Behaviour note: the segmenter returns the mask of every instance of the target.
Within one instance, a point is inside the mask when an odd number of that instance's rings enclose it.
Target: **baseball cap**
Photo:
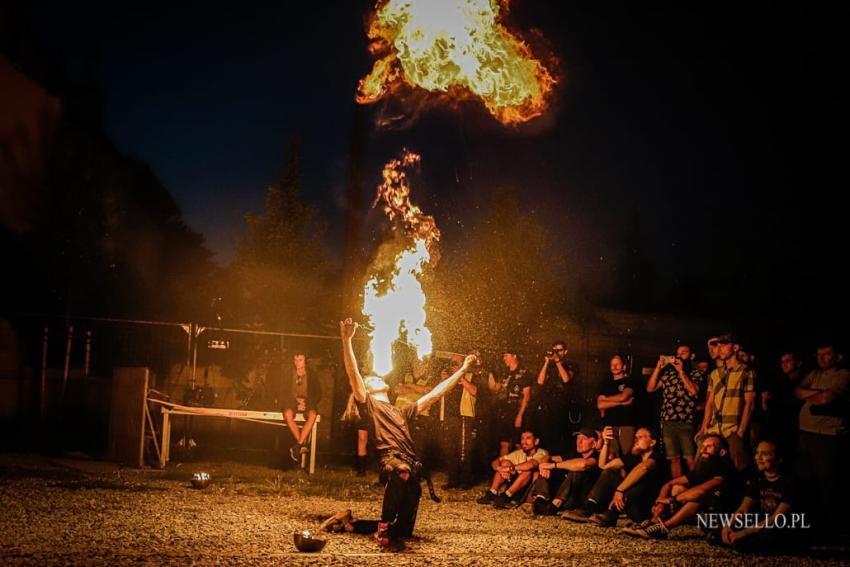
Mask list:
[[[573,436],[583,435],[587,437],[594,438],[598,438],[598,432],[594,429],[590,427],[582,427],[581,429],[573,434]]]

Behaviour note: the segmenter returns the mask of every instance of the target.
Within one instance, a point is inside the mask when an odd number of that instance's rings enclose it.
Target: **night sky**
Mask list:
[[[381,166],[404,146],[422,154],[423,166],[417,196],[426,212],[433,213],[449,239],[460,239],[493,188],[511,186],[523,196],[524,205],[552,228],[556,254],[566,257],[566,281],[605,286],[630,245],[652,261],[661,287],[726,271],[722,277],[748,279],[750,268],[766,282],[792,277],[808,282],[798,293],[824,292],[832,302],[845,297],[830,270],[843,262],[845,237],[837,193],[846,185],[843,84],[848,68],[844,9],[743,3],[660,6],[636,3],[611,4],[516,0],[510,22],[518,30],[539,29],[560,61],[563,78],[548,116],[518,130],[504,129],[475,104],[427,113],[407,129],[369,129],[365,169],[367,191],[375,185]],[[353,97],[357,80],[372,68],[364,30],[369,1],[320,2],[237,3],[218,10],[213,4],[124,6],[59,3],[42,12],[37,25],[41,42],[75,74],[82,74],[92,51],[98,53],[97,78],[105,93],[105,129],[123,152],[147,161],[178,201],[190,226],[203,233],[221,264],[231,259],[237,239],[244,235],[243,212],[262,210],[266,186],[276,178],[289,137],[298,130],[304,139],[304,194],[330,221],[328,244],[340,246],[355,105]],[[799,298],[775,297],[775,305]]]

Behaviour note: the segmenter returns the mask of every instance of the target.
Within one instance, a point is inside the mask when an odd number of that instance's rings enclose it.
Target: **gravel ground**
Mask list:
[[[294,471],[282,472],[263,467],[230,463],[201,463],[169,466],[165,471],[120,469],[108,463],[48,459],[29,455],[0,455],[0,565],[190,565],[459,565],[485,566],[510,564],[533,565],[603,564],[634,565],[773,565],[792,562],[796,565],[846,565],[848,561],[790,557],[748,558],[706,544],[695,527],[678,530],[671,541],[644,541],[621,535],[615,530],[567,523],[557,518],[534,519],[519,510],[496,510],[473,502],[480,491],[444,491],[441,505],[424,498],[420,507],[417,535],[402,553],[381,553],[367,536],[329,534],[327,546],[318,554],[297,553],[293,544],[293,532],[317,527],[322,518],[342,508],[351,508],[356,518],[378,518],[381,489],[346,470],[322,470],[312,477]],[[194,471],[209,471],[213,481],[204,491],[191,489],[188,481]]]

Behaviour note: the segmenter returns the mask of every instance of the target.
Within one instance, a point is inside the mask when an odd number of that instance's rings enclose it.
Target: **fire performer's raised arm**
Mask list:
[[[340,333],[343,344],[343,356],[345,369],[347,374],[354,398],[359,403],[365,403],[367,394],[365,384],[358,368],[352,345],[352,340],[357,328],[358,324],[349,318],[340,322]]]
[[[420,413],[425,410],[451,390],[466,372],[470,366],[476,359],[474,353],[466,356],[462,366],[453,374],[444,380],[436,386],[429,392],[417,400],[417,409]]]

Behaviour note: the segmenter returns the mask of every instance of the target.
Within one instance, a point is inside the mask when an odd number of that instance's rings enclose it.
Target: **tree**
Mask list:
[[[271,329],[301,330],[316,327],[317,322],[329,319],[328,310],[337,290],[327,282],[328,260],[321,241],[325,226],[319,219],[316,208],[302,200],[299,194],[301,182],[301,140],[296,134],[290,142],[286,159],[277,181],[268,188],[264,214],[245,214],[249,235],[238,245],[236,258],[228,270],[230,285],[230,299],[232,313],[238,322]]]

